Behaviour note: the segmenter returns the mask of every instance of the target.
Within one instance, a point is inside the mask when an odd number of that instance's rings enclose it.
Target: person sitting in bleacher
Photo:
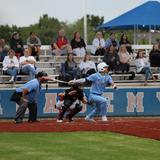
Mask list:
[[[30,35],[27,39],[27,44],[29,49],[30,55],[35,56],[37,61],[39,61],[39,57],[40,53],[41,42],[39,38],[40,37],[36,37],[38,36],[33,32],[30,32]]]
[[[14,83],[12,82],[16,82],[16,77],[19,72],[19,63],[17,57],[16,58],[15,53],[13,49],[10,49],[7,56],[6,55],[3,61],[3,73],[11,76],[11,80],[10,78],[9,82]]]
[[[64,64],[63,62],[61,68],[62,80],[69,81],[75,78],[78,78],[79,76],[79,71],[77,65],[78,64],[74,61],[74,57],[73,53],[69,53],[67,54],[67,58]]]
[[[52,44],[51,45],[53,53],[53,55],[60,56],[66,56],[69,50],[71,50],[72,47],[71,46],[68,39],[66,38],[64,29],[61,29],[60,31],[59,29],[58,36],[56,39],[54,39]]]
[[[97,55],[104,56],[105,52],[105,40],[104,40],[102,32],[97,32],[95,38],[93,39],[91,52],[93,55]]]
[[[160,73],[160,48],[159,44],[154,44],[152,49],[149,54],[149,57],[150,63],[152,67],[158,67],[158,73]]]
[[[107,50],[102,60],[107,64],[109,65],[109,69],[111,72],[115,72],[119,70],[119,65],[120,63],[119,56],[116,49],[114,45],[111,45]]]
[[[135,62],[136,68],[138,74],[145,74],[145,80],[144,85],[147,85],[147,80],[148,82],[149,78],[151,78],[155,81],[156,79],[152,74],[150,67],[150,64],[148,58],[147,58],[144,56],[145,54],[144,50],[139,50],[137,54]]]
[[[111,31],[110,36],[105,42],[105,48],[108,49],[112,44],[114,46],[117,51],[118,51],[119,47],[119,42],[116,38],[116,36],[114,32],[112,32]]]
[[[4,47],[6,44],[5,39],[1,38],[0,41],[0,47],[4,48]]]
[[[71,41],[71,45],[73,52],[76,56],[84,56],[86,51],[86,45],[83,38],[82,39],[79,32],[75,32],[74,35],[73,39]]]
[[[8,45],[6,45],[6,43],[4,39],[0,39],[0,62],[4,62],[3,61],[6,55],[7,57],[8,53],[9,49],[10,49]]]
[[[86,77],[96,72],[96,67],[95,62],[91,60],[91,53],[90,52],[86,52],[85,56],[84,57],[83,61],[80,62],[79,66],[81,73],[81,77]]]
[[[121,36],[121,38],[119,42],[119,45],[125,44],[127,50],[129,54],[133,53],[131,44],[129,40],[128,39],[127,35],[123,33]]]
[[[35,65],[36,61],[34,57],[30,55],[30,53],[27,47],[25,50],[24,48],[24,56],[21,56],[19,60],[21,68],[22,75],[23,74],[29,74],[29,80],[34,79],[36,74],[36,69]]]
[[[119,67],[123,74],[124,72],[127,73],[129,72],[129,70],[130,65],[129,64],[130,56],[126,48],[125,44],[121,44],[123,45],[120,45],[118,53],[120,62]]]
[[[19,59],[20,56],[23,56],[23,50],[24,50],[23,46],[23,42],[19,35],[19,33],[15,32],[13,32],[13,33],[10,40],[10,48],[14,50],[15,52],[15,56]]]

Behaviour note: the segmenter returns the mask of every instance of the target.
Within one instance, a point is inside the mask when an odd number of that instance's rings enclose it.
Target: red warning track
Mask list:
[[[108,122],[104,123],[97,120],[96,122],[87,122],[83,119],[82,118],[78,118],[73,122],[68,122],[58,123],[57,124],[56,119],[50,120],[41,120],[40,122],[34,123],[23,122],[22,124],[14,124],[14,122],[10,121],[0,121],[0,132],[67,132],[86,131],[107,131],[121,133],[123,134],[136,136],[140,137],[149,138],[153,139],[160,140],[160,118],[109,118]]]

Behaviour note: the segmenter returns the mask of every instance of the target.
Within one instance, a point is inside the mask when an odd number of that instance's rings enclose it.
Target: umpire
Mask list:
[[[48,74],[42,71],[43,72],[38,72],[35,79],[31,80],[26,83],[21,87],[16,89],[12,96],[11,97],[10,101],[15,101],[19,106],[18,110],[17,110],[15,119],[15,123],[18,124],[23,122],[23,117],[24,119],[25,112],[28,106],[29,111],[29,115],[28,122],[37,122],[37,106],[38,96],[40,92],[41,88],[41,84],[49,80],[53,80],[54,79],[50,79],[47,75]]]

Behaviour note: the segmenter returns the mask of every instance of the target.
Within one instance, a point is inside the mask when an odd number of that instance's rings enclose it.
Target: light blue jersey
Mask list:
[[[88,98],[88,102],[90,102],[91,103],[87,105],[89,106],[93,104],[95,104],[95,107],[87,116],[88,119],[92,119],[94,115],[99,114],[103,117],[106,117],[107,111],[107,99],[104,97],[102,95],[104,91],[106,86],[112,83],[113,83],[111,76],[106,73],[107,74],[102,75],[98,72],[94,74],[93,74],[86,78],[86,80],[91,81],[92,83],[90,91],[90,94]]]
[[[91,89],[90,88],[90,93],[93,94],[102,95],[106,86],[112,83],[113,83],[113,81],[111,77],[111,76],[106,73],[105,75],[101,75],[98,71],[97,73],[93,74],[86,78],[87,80],[92,82]]]
[[[26,83],[21,87],[16,89],[16,92],[22,92],[24,88],[28,89],[29,92],[26,96],[26,97],[30,103],[35,102],[37,103],[38,97],[39,94],[41,89],[41,85],[38,80],[39,79],[34,79]]]

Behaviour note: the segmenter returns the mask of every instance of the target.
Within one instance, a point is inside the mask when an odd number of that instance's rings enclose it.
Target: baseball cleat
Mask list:
[[[107,122],[108,121],[106,116],[102,116],[102,120],[101,118],[102,122]]]
[[[92,122],[96,122],[93,118],[89,118],[87,115],[85,118],[85,121]]]
[[[62,123],[64,121],[61,119],[57,119],[58,124],[59,123]]]

